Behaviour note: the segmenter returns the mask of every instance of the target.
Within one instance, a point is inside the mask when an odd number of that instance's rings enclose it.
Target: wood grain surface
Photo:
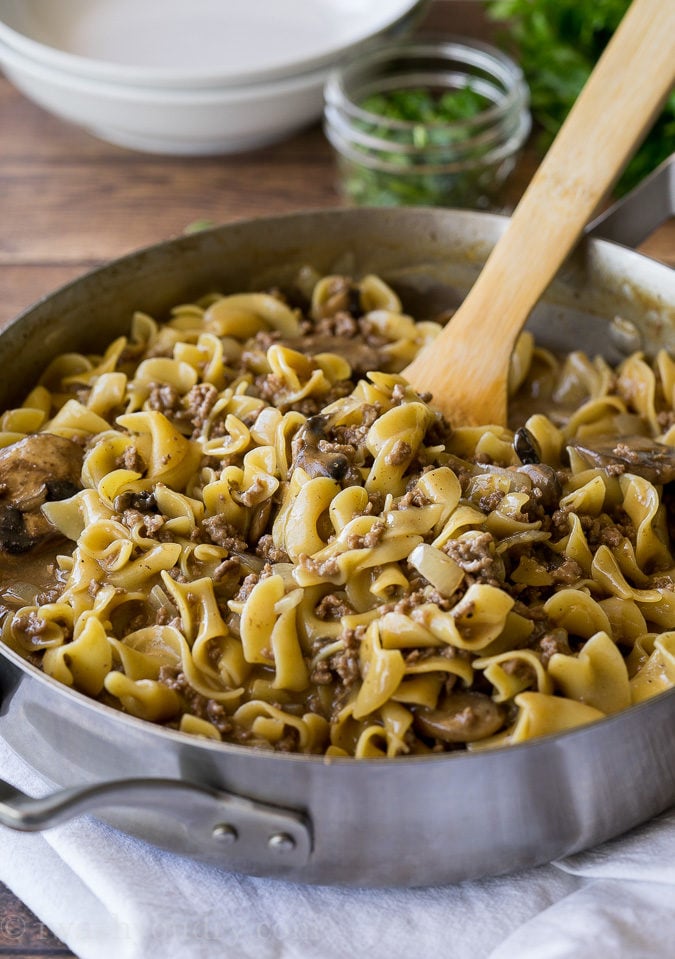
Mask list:
[[[341,205],[331,151],[318,124],[280,144],[237,156],[195,159],[148,156],[109,145],[48,114],[24,98],[0,74],[0,327],[46,293],[98,264],[145,246],[181,234],[192,222],[203,220],[222,223],[246,217]],[[71,956],[70,952],[4,887],[0,886],[0,957]],[[423,28],[485,37],[488,33],[479,3],[471,0],[435,0]],[[534,148],[529,146],[504,191],[499,207],[508,210],[514,205],[539,162]],[[671,220],[643,245],[644,252],[675,265],[675,222]]]

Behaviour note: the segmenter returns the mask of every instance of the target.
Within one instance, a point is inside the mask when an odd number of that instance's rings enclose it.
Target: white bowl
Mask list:
[[[117,84],[79,77],[38,62],[0,42],[0,62],[7,76],[18,89],[45,109],[85,128],[106,141],[141,151],[177,155],[214,155],[244,151],[276,141],[312,122],[322,114],[323,86],[330,71],[328,67],[271,82],[236,87],[178,90]]]
[[[424,0],[0,0],[0,42],[44,66],[92,79],[125,84],[173,87],[218,87],[283,78],[320,69],[379,36],[403,29]]]

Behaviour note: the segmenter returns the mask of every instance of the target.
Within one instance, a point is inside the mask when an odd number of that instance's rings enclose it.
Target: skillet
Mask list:
[[[306,882],[366,885],[417,885],[457,881],[508,872],[579,851],[642,823],[675,803],[675,689],[587,727],[500,750],[380,760],[357,760],[280,754],[199,739],[124,715],[54,681],[0,645],[0,737],[57,788],[50,796],[36,801],[0,782],[0,824],[23,830],[47,828],[83,812],[93,812],[117,827],[162,847],[227,869]],[[172,306],[212,291],[239,292],[285,283],[307,262],[322,273],[378,274],[397,290],[407,311],[421,319],[460,303],[508,220],[501,216],[463,211],[399,209],[325,211],[234,223],[140,251],[90,273],[37,303],[0,334],[1,402],[3,408],[25,392],[54,354],[71,350],[95,351],[125,330],[137,308],[161,319]],[[652,353],[661,346],[675,350],[675,276],[669,268],[614,243],[588,238],[574,252],[532,315],[529,327],[541,344],[557,351],[581,348],[615,363],[638,347]]]

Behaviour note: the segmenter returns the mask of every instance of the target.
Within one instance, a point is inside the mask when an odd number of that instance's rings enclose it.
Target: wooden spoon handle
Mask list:
[[[634,0],[559,132],[467,298],[430,349],[422,352],[403,373],[417,389],[432,391],[435,402],[454,423],[505,423],[508,363],[516,339],[529,314],[574,245],[601,199],[613,185],[633,150],[642,139],[675,82],[675,0]]]

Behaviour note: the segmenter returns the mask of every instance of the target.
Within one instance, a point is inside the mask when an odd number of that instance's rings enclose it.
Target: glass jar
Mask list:
[[[381,206],[406,204],[485,208],[492,206],[530,131],[529,92],[520,68],[507,56],[487,43],[456,37],[402,41],[380,47],[340,67],[330,75],[325,88],[324,130],[336,153],[340,186],[346,199],[356,204]]]

